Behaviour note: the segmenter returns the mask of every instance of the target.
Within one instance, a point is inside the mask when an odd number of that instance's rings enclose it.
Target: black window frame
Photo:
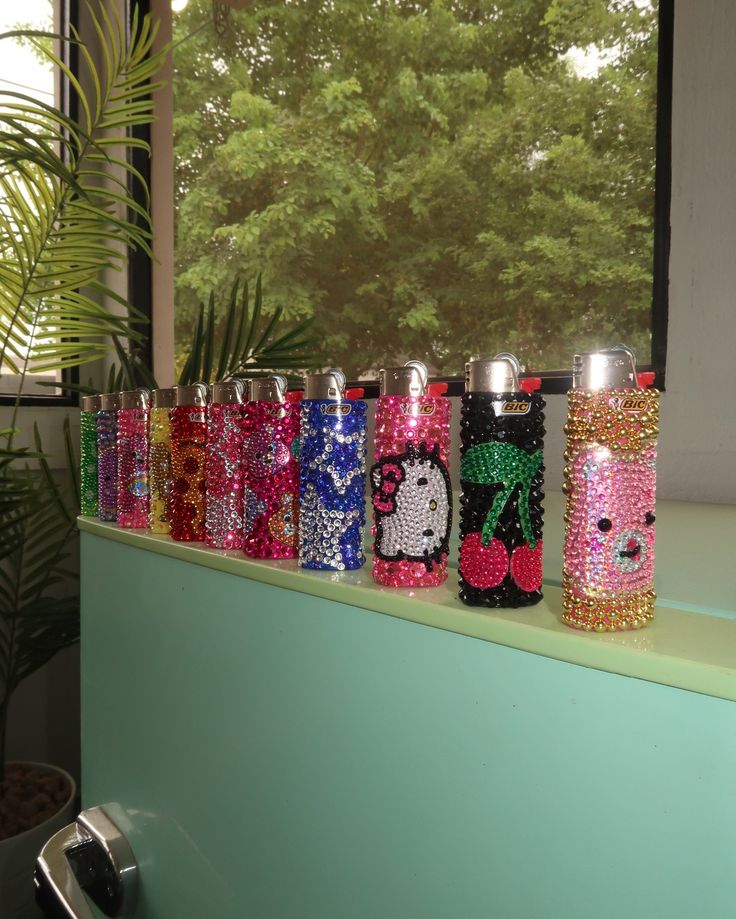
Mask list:
[[[152,259],[143,249],[137,248],[129,252],[127,267],[127,280],[128,300],[147,320],[148,335],[137,349],[138,356],[147,369],[153,370],[153,302],[152,296],[153,270]],[[151,156],[143,149],[136,147],[130,150],[128,155],[131,163],[143,178],[150,190],[151,184]],[[129,39],[134,7],[138,8],[139,17],[151,13],[150,0],[126,0],[125,9],[125,20],[127,24]],[[135,202],[142,207],[150,209],[150,200],[144,193],[141,184],[131,173],[128,177],[128,191]],[[135,126],[131,132],[132,136],[145,142],[150,148],[151,140],[151,128],[149,124]],[[127,220],[140,225],[142,218],[133,210],[129,208]]]
[[[674,0],[659,0],[658,15],[657,103],[656,107],[653,272],[651,318],[651,363],[637,366],[639,370],[654,372],[654,384],[660,391],[665,391],[669,302],[670,209],[671,193],[671,146],[674,22]],[[129,263],[129,288],[131,301],[148,316],[150,332],[147,357],[149,367],[154,320],[151,298],[151,260],[144,252],[134,252]],[[541,392],[546,395],[565,394],[572,386],[572,368],[570,370],[528,371],[522,376],[542,378]],[[461,396],[465,390],[464,376],[431,377],[433,382],[446,382],[448,396]],[[374,380],[354,380],[349,385],[363,387],[366,399],[379,396],[378,382]],[[135,162],[150,183],[150,159],[144,156],[145,161]],[[149,0],[140,0],[138,5],[142,13],[150,10]],[[150,130],[147,125],[143,135],[150,143]],[[142,204],[142,195],[135,199]]]

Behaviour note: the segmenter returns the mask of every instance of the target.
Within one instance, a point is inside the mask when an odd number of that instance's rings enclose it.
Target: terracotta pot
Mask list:
[[[50,837],[64,826],[72,822],[76,785],[73,778],[63,769],[46,764],[29,762],[22,765],[38,766],[57,772],[69,781],[70,793],[68,799],[56,814],[37,826],[0,842],[0,915],[5,919],[39,919],[44,915],[35,905],[33,878],[35,861],[43,845]]]

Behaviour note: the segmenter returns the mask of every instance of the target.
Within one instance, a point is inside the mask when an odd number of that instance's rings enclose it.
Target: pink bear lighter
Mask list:
[[[655,543],[656,444],[659,414],[659,392],[638,387],[650,381],[642,374],[637,377],[632,352],[622,347],[605,351],[576,356],[574,386],[569,394],[568,435],[564,488],[567,498],[563,575],[563,622],[586,631],[617,631],[640,628],[653,618],[655,595],[653,587]]]

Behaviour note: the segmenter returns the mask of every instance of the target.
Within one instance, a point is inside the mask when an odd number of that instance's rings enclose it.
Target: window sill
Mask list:
[[[145,531],[129,530],[91,518],[79,517],[79,528],[85,533],[236,576],[376,612],[566,662],[730,700],[736,701],[736,625],[728,619],[728,609],[693,611],[693,603],[664,600],[657,604],[654,623],[642,631],[610,634],[584,634],[570,629],[561,623],[561,589],[546,582],[544,600],[536,606],[518,610],[489,610],[466,607],[455,595],[455,576],[452,570],[446,584],[438,588],[410,591],[379,587],[371,580],[370,565],[352,573],[315,572],[298,568],[296,561],[262,561],[245,558],[242,553],[211,550],[200,544],[181,543]],[[669,515],[658,505],[659,520],[672,515],[691,537],[699,506],[707,516],[711,507],[670,502],[673,506]],[[554,524],[544,546],[548,562],[555,564],[557,549]],[[736,508],[713,508],[714,512],[724,512],[721,522],[732,530]],[[664,553],[663,581],[672,582],[667,569],[678,570],[677,560]],[[548,522],[557,519],[556,505],[561,506],[561,496],[548,496]],[[692,579],[692,571],[681,557],[678,568]],[[725,581],[733,568],[723,567],[720,574]],[[684,539],[672,539],[672,545],[684,546]]]

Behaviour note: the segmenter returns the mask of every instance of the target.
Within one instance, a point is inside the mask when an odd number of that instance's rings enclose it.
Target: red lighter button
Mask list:
[[[303,390],[297,390],[295,391],[287,391],[285,398],[286,403],[297,403],[302,401],[303,395]]]
[[[349,388],[345,390],[345,398],[348,400],[354,400],[363,399],[365,390],[361,387],[357,387],[355,388]]]
[[[446,394],[448,390],[448,384],[444,382],[429,383],[426,389],[426,394],[433,397],[438,396],[442,396]]]
[[[528,378],[524,378],[519,381],[520,390],[526,393],[531,393],[540,389],[542,381],[541,378],[534,378],[530,377]]]
[[[655,372],[648,371],[646,372],[641,372],[637,373],[637,383],[640,388],[647,388],[653,386],[655,378]]]

